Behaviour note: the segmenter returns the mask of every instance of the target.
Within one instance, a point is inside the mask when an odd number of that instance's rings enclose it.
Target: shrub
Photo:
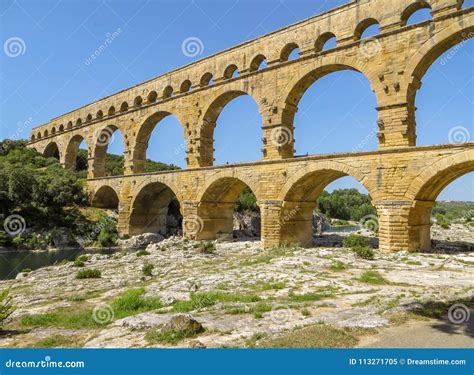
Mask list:
[[[159,298],[145,297],[143,296],[145,292],[144,288],[135,288],[137,289],[132,289],[125,292],[113,301],[112,305],[116,318],[122,318],[136,313],[154,310],[161,308],[162,306],[161,300]]]
[[[370,247],[364,246],[356,246],[352,247],[352,250],[358,257],[369,260],[373,260],[374,258],[374,251]]]
[[[341,261],[337,260],[338,261],[333,262],[329,268],[333,271],[341,271],[347,268],[347,265]]]
[[[145,263],[143,266],[142,271],[145,276],[153,276],[153,273],[154,265],[149,263]]]
[[[0,327],[3,327],[4,322],[15,310],[15,308],[12,303],[12,300],[9,294],[9,289],[5,289],[1,291],[0,292]]]
[[[370,284],[380,285],[381,284],[386,284],[387,282],[383,277],[382,275],[375,271],[368,270],[361,274],[359,278],[359,281]]]
[[[77,279],[100,278],[101,276],[101,271],[97,269],[85,269],[79,271],[76,276]]]
[[[97,240],[98,244],[102,247],[110,247],[116,245],[118,239],[117,224],[116,220],[106,216],[103,216],[99,222],[100,232]]]
[[[216,248],[216,246],[214,242],[210,241],[206,241],[204,242],[200,242],[198,246],[198,250],[200,253],[207,254],[212,254],[215,252]]]
[[[376,215],[376,210],[372,205],[370,196],[361,193],[356,189],[337,189],[330,193],[323,191],[317,202],[317,206],[320,211],[327,216],[334,219],[358,221],[363,217],[367,215]]]
[[[436,223],[444,229],[449,229],[450,225],[449,221],[447,219],[443,214],[439,213],[435,216],[436,219]]]
[[[150,252],[149,252],[145,250],[141,250],[136,253],[137,257],[145,256],[150,255]]]
[[[75,267],[84,267],[86,261],[90,259],[89,258],[87,255],[80,255],[75,259],[74,264]]]
[[[343,239],[343,246],[346,247],[350,248],[357,247],[368,247],[370,244],[370,240],[364,236],[352,234]]]

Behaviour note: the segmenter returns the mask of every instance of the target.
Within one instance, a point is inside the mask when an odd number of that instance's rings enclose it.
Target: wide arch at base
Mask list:
[[[95,192],[92,197],[91,203],[92,207],[105,208],[117,210],[119,206],[119,197],[116,191],[111,187],[106,185],[101,187]]]
[[[362,173],[346,165],[335,162],[330,163],[321,163],[302,170],[301,172],[293,176],[284,186],[279,194],[280,210],[278,220],[278,243],[295,243],[304,247],[311,246],[313,241],[313,211],[316,209],[317,199],[327,185],[336,180],[346,176],[350,176],[354,178],[368,190],[370,194],[376,195],[376,189],[372,186],[368,182]]]
[[[252,190],[251,184],[247,184],[242,177],[237,177],[231,174],[223,173],[216,176],[206,184],[206,187],[199,193],[198,198],[197,217],[199,221],[198,233],[195,234],[197,239],[233,238],[233,219],[235,204],[239,196],[246,187],[249,187],[252,191],[258,197],[256,190]]]
[[[132,202],[129,220],[128,235],[136,235],[146,233],[158,233],[164,235],[168,234],[171,219],[168,216],[170,208],[176,212],[176,201],[179,207],[179,201],[174,191],[167,184],[160,182],[150,182],[141,189]]]
[[[408,190],[406,196],[413,201],[408,214],[408,219],[409,251],[427,251],[431,249],[431,212],[436,203],[436,199],[443,189],[447,187],[450,183],[466,174],[474,171],[474,150],[469,150],[462,153],[445,158],[434,164],[428,168],[415,178]]]

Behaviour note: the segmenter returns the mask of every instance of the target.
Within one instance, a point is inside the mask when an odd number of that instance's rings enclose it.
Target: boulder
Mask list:
[[[146,248],[148,245],[160,242],[164,240],[164,238],[162,235],[155,233],[143,233],[145,234],[138,235],[126,240],[118,240],[118,246],[124,248],[131,249],[135,249]]]
[[[233,224],[234,234],[237,238],[244,237],[259,237],[261,232],[260,213],[252,211],[253,212],[234,212],[233,219]]]
[[[164,326],[162,330],[167,331],[171,330],[174,331],[186,331],[196,333],[202,332],[204,330],[202,325],[196,320],[194,318],[191,314],[181,313],[177,313],[179,314],[174,314]]]
[[[313,232],[314,233],[318,235],[320,235],[325,231],[329,229],[330,229],[330,221],[322,214],[318,212],[313,212],[312,224]]]

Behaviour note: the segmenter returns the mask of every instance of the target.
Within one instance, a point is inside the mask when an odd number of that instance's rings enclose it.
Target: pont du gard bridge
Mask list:
[[[28,145],[47,156],[57,156],[64,168],[75,168],[79,146],[83,140],[88,144],[88,170],[87,187],[93,206],[119,208],[119,232],[124,236],[163,231],[171,200],[178,200],[183,218],[183,235],[197,240],[214,239],[232,232],[234,203],[244,187],[249,186],[256,196],[261,216],[261,240],[264,248],[286,243],[297,243],[308,247],[312,242],[312,215],[318,196],[329,183],[344,176],[352,176],[368,190],[378,215],[380,249],[386,251],[417,251],[430,249],[430,215],[438,194],[451,182],[474,169],[474,142],[469,142],[417,147],[415,98],[425,72],[443,54],[454,46],[460,47],[474,35],[474,7],[462,8],[462,0],[357,0],[205,58],[67,113],[33,129]],[[298,156],[294,154],[294,119],[300,99],[308,88],[321,77],[340,70],[354,70],[367,76],[377,100],[378,149],[374,151]],[[261,160],[239,164],[214,166],[214,131],[219,114],[230,101],[241,95],[250,95],[258,104],[262,120]],[[153,130],[168,115],[175,115],[181,123],[186,151],[186,169],[144,173],[148,141]],[[105,168],[108,140],[114,131],[120,131],[124,140],[124,176],[106,176]],[[421,8],[430,8],[432,19],[412,25],[406,25],[410,15]],[[361,38],[365,28],[378,23],[380,32],[371,38]],[[324,48],[326,41],[335,36],[337,41],[335,48]],[[290,60],[289,55],[298,47],[299,57]]]

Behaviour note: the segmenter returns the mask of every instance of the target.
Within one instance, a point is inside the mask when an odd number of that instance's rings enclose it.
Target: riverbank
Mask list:
[[[148,246],[146,251],[109,254],[94,254],[85,259],[82,267],[70,262],[29,272],[20,279],[0,282],[0,288],[9,288],[17,309],[11,317],[0,340],[0,347],[78,346],[83,347],[231,347],[307,345],[316,346],[357,346],[370,336],[411,319],[438,319],[445,325],[451,325],[445,313],[454,302],[471,306],[474,296],[474,257],[473,253],[423,254],[402,252],[391,254],[375,251],[375,260],[360,259],[351,249],[321,247],[308,249],[285,247],[262,251],[258,241],[226,242],[214,244],[172,238]],[[162,332],[177,313],[191,314],[201,328],[186,335]],[[100,274],[93,278],[77,278],[85,269],[90,276],[96,271]],[[305,343],[296,340],[303,328],[309,341]]]

